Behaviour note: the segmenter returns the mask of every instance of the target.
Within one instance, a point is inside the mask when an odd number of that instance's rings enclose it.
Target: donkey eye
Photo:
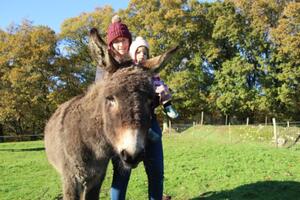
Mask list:
[[[109,96],[107,96],[106,99],[108,101],[115,101],[115,98],[111,95]]]
[[[114,107],[116,107],[117,103],[116,99],[111,95],[109,96],[107,96],[106,99],[107,105]]]

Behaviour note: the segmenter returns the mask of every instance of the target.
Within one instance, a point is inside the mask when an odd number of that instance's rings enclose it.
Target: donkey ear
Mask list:
[[[142,64],[144,67],[149,69],[153,71],[157,71],[161,69],[161,68],[165,66],[165,65],[171,57],[179,48],[179,46],[176,46],[159,56],[157,56],[153,58],[147,60]]]
[[[107,44],[104,41],[99,34],[97,29],[96,28],[92,28],[90,31],[89,36],[89,42],[88,47],[89,47],[92,58],[96,61],[99,67],[110,73],[111,73],[115,72],[118,68],[117,64],[116,62],[108,52]]]

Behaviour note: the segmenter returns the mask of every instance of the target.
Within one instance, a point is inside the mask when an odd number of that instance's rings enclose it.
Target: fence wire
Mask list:
[[[247,142],[251,141],[262,142],[267,142],[271,143],[280,147],[286,147],[290,148],[296,145],[300,145],[300,121],[288,122],[271,123],[251,124],[247,125],[243,124],[227,125],[201,125],[194,122],[192,123],[174,123],[168,122],[161,125],[164,134],[171,133],[177,133],[182,134],[187,131],[192,132],[199,134],[202,132],[204,127],[209,127],[215,134],[219,129],[223,135],[225,134],[230,140],[234,140],[236,142]],[[8,135],[0,136],[0,142],[23,141],[27,141],[42,140],[44,136],[43,134],[33,134],[31,135]],[[276,126],[276,134],[274,131],[274,126]],[[208,133],[206,130],[206,136]]]
[[[268,143],[275,146],[281,147],[285,147],[290,148],[296,145],[300,145],[300,122],[281,122],[276,124],[270,123],[253,124],[249,125],[241,124],[230,125],[232,124],[224,125],[201,125],[194,123],[178,124],[166,123],[163,127],[163,133],[167,134],[170,133],[184,133],[187,131],[201,135],[213,134],[217,134],[218,132],[229,139],[231,141],[238,143],[247,142],[251,141],[256,142]],[[211,127],[209,131],[207,127]],[[276,130],[273,128],[276,127]]]

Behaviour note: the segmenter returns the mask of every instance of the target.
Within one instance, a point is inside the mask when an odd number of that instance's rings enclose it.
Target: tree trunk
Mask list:
[[[4,135],[3,126],[4,125],[0,124],[0,142],[4,142],[4,136],[3,138]]]

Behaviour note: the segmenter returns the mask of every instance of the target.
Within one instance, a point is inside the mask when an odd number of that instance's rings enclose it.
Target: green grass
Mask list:
[[[300,199],[300,152],[297,146],[291,149],[281,148],[276,148],[270,141],[271,134],[267,130],[255,131],[248,127],[240,127],[231,126],[230,128],[221,126],[204,126],[189,129],[181,134],[165,134],[163,138],[165,162],[165,193],[172,196],[172,200],[184,200],[188,199],[195,200],[201,199],[208,200],[221,200],[225,199],[236,200],[248,199],[269,200],[293,200]],[[59,176],[49,164],[46,159],[42,141],[32,142],[6,143],[0,145],[0,200],[55,199],[61,194],[61,185]],[[147,199],[147,178],[142,164],[137,169],[133,170],[127,193],[127,199],[134,200]],[[101,199],[109,199],[109,191],[112,175],[112,169],[110,164],[102,189]]]

